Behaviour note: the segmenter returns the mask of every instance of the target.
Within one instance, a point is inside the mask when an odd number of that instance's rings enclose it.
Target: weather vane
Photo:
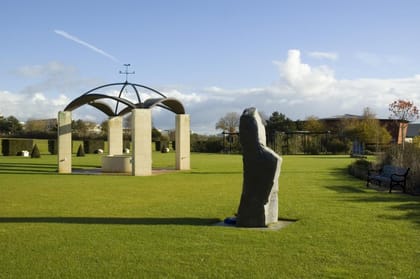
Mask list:
[[[135,74],[135,71],[130,72],[128,71],[128,67],[132,66],[130,65],[132,64],[123,64],[126,68],[124,72],[123,71],[119,71],[120,74],[125,74],[126,76],[126,81],[124,82],[128,82],[128,75],[131,74]]]

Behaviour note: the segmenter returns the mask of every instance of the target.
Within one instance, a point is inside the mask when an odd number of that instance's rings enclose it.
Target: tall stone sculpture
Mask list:
[[[243,188],[236,220],[237,227],[265,227],[270,224],[278,222],[278,181],[282,159],[276,153],[266,146],[266,141],[265,128],[262,120],[256,108],[246,108],[240,118],[240,140],[243,151]]]

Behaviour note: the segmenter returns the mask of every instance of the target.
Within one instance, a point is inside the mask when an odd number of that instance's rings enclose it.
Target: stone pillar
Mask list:
[[[72,131],[71,127],[72,117],[72,113],[69,111],[63,111],[65,112],[60,111],[58,114],[58,173],[72,173]]]
[[[152,128],[151,119],[151,109],[132,109],[132,143],[133,147],[132,158],[132,176],[147,176],[152,174],[152,136],[151,132]]]
[[[110,117],[108,121],[108,151],[109,155],[119,155],[123,153],[123,145],[122,122],[122,118],[121,116],[117,116],[115,117]]]
[[[175,136],[176,152],[176,170],[190,170],[190,119],[189,115],[185,114],[176,114],[176,132]]]

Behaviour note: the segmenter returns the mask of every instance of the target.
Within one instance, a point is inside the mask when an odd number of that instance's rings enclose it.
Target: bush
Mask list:
[[[37,145],[38,144],[35,144],[32,150],[31,154],[31,158],[40,158],[41,156],[39,149]]]
[[[223,151],[223,143],[221,139],[217,138],[210,138],[206,141],[205,146],[205,152],[214,153],[219,153]]]
[[[349,174],[361,179],[365,180],[367,178],[368,170],[372,168],[372,163],[364,159],[359,159],[355,161],[350,165],[349,164],[348,170]]]

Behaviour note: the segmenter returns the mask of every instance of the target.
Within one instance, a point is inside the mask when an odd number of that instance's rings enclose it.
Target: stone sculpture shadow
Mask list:
[[[37,217],[0,217],[0,223],[49,223],[72,224],[87,224],[110,225],[180,225],[203,226],[208,226],[213,224],[220,219],[215,218],[184,217],[166,217],[162,218],[148,217]]]

